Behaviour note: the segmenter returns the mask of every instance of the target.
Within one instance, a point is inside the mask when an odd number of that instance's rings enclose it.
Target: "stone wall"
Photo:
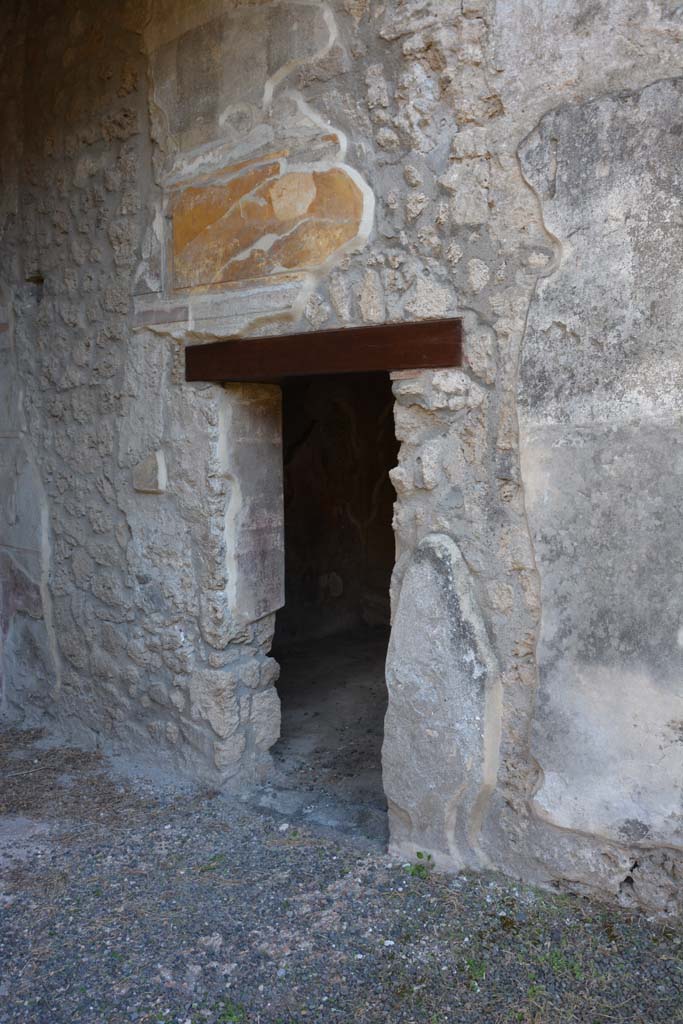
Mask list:
[[[0,243],[3,375],[0,394],[2,708],[6,718],[28,724],[47,721],[70,738],[236,787],[260,775],[278,731],[277,666],[268,655],[283,583],[279,394],[273,387],[184,385],[181,346],[228,335],[457,315],[464,317],[466,365],[460,370],[396,376],[395,562],[384,759],[394,849],[429,849],[443,866],[488,865],[544,882],[559,879],[668,911],[680,900],[683,777],[677,407],[681,384],[675,275],[680,266],[682,11],[667,0],[505,4],[491,0],[336,0],[330,3],[151,0],[135,4],[44,1],[12,6],[2,30]]]

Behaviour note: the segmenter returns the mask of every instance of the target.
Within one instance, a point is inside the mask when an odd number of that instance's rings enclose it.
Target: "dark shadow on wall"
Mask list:
[[[283,384],[283,428],[286,604],[277,617],[274,650],[297,640],[326,636],[361,626],[389,625],[389,588],[395,554],[392,518],[394,491],[387,472],[397,463],[398,444],[394,431],[392,390],[388,374],[356,374],[292,379]]]

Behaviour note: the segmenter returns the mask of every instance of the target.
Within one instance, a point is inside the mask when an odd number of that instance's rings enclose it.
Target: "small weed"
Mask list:
[[[409,875],[423,879],[427,879],[433,869],[433,859],[431,854],[426,854],[421,851],[417,851],[416,855],[418,863],[406,865],[406,869]]]
[[[486,975],[486,962],[470,958],[466,958],[466,964],[468,973],[470,980],[470,987],[476,991],[479,991],[479,982],[485,981]]]
[[[228,999],[223,1001],[217,1008],[217,1015],[215,1019],[216,1024],[246,1024],[248,1019],[244,1007]]]
[[[583,971],[580,963],[576,960],[566,956],[560,949],[552,949],[548,952],[541,955],[540,959],[548,964],[552,971],[557,974],[570,974],[577,980],[583,979]]]

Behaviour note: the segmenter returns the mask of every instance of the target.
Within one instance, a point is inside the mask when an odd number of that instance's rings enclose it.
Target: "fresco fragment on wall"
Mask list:
[[[251,7],[226,10],[202,5],[191,11],[169,0],[167,18],[155,21],[147,30],[155,99],[154,114],[159,180],[163,190],[167,229],[165,291],[207,291],[251,281],[302,280],[303,292],[316,275],[327,272],[342,254],[365,245],[372,225],[374,202],[372,190],[346,161],[347,141],[344,134],[305,101],[294,73],[334,55],[343,63],[336,22],[328,7],[295,0],[273,8]],[[219,40],[240,40],[228,62]],[[260,45],[264,38],[271,39],[268,48]]]
[[[358,235],[363,211],[363,196],[358,186],[342,167],[318,171],[287,171],[285,155],[275,160],[248,162],[225,168],[206,184],[193,185],[179,192],[172,201],[173,247],[173,287],[177,289],[262,278],[287,271],[318,269],[338,250]]]

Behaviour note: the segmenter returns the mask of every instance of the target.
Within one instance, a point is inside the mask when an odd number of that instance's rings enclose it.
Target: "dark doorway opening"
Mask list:
[[[381,748],[387,699],[384,672],[390,618],[389,589],[395,554],[392,520],[394,492],[387,472],[396,465],[398,448],[394,429],[392,392],[388,373],[293,378],[283,383],[283,446],[285,527],[285,605],[277,615],[273,654],[282,667],[278,688],[282,705],[282,737],[272,751],[275,759],[275,785],[304,816],[321,824],[384,841],[386,826],[386,806],[381,779]]]

